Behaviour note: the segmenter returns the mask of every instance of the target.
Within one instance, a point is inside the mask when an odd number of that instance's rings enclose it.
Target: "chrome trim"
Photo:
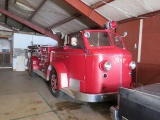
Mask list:
[[[77,91],[79,91],[80,87],[80,80],[75,80],[77,79],[70,78],[69,86],[73,89]]]
[[[76,92],[75,97],[75,99],[86,102],[97,102],[110,101],[118,99],[117,98],[117,93],[112,93],[98,94],[90,94],[78,92]]]
[[[120,120],[119,117],[119,109],[117,107],[113,106],[110,108],[111,119],[114,120]]]

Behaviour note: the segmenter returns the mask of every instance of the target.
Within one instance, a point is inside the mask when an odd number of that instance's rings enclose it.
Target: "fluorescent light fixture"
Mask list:
[[[15,2],[15,6],[16,5],[22,9],[26,11],[31,11],[29,12],[36,11],[34,9],[20,2],[16,0]]]

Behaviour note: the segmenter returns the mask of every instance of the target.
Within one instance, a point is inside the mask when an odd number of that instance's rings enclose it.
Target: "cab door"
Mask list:
[[[71,38],[70,41],[69,49],[66,50],[66,52],[65,59],[67,60],[65,64],[66,64],[68,72],[69,78],[69,86],[74,89],[79,91],[85,88],[82,88],[85,78],[85,61],[86,53],[84,49],[84,45],[83,40],[80,32],[79,36]],[[72,41],[73,39],[73,43],[71,43]]]
[[[83,81],[85,76],[85,52],[81,49],[76,49],[72,48],[74,49],[70,49],[69,48],[68,53],[66,56],[67,61],[66,65],[68,69],[69,77],[76,80]]]

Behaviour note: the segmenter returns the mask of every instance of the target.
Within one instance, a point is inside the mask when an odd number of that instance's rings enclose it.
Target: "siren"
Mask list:
[[[110,21],[106,23],[105,26],[106,29],[115,29],[117,26],[117,22],[115,21]]]

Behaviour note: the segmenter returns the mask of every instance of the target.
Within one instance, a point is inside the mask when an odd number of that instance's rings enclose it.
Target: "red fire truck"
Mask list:
[[[122,39],[123,36],[118,35],[108,28],[103,30],[84,30],[67,39],[66,43],[63,47],[59,46],[55,47],[51,46],[42,46],[38,45],[30,46],[28,52],[30,53],[29,62],[29,75],[33,76],[37,74],[44,78],[45,80],[50,82],[51,89],[51,93],[56,97],[60,95],[62,91],[66,93],[72,97],[81,101],[92,102],[99,102],[107,100],[112,100],[117,94],[118,88],[121,87],[130,88],[131,80],[131,72],[136,66],[135,62],[132,61],[132,56],[130,52],[126,48]],[[115,22],[111,22],[106,25],[111,28],[115,27]]]

